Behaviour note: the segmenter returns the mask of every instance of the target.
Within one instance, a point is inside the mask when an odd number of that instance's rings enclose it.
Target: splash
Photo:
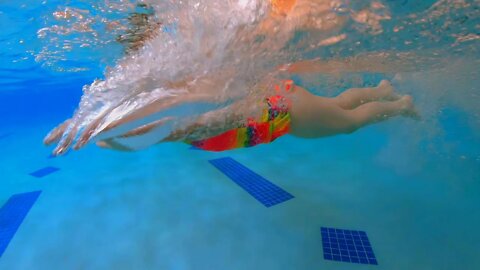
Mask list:
[[[94,127],[89,136],[94,137],[118,120],[126,117],[151,104],[158,104],[170,110],[139,120],[108,134],[114,136],[134,127],[166,117],[175,119],[169,129],[180,128],[196,120],[198,116],[221,109],[237,101],[244,101],[246,114],[250,114],[260,106],[258,101],[267,95],[273,81],[292,75],[282,68],[290,65],[297,68],[295,72],[303,76],[312,70],[337,79],[341,74],[372,72],[388,74],[409,73],[425,70],[441,69],[457,51],[476,56],[478,35],[471,32],[478,26],[479,10],[477,1],[447,0],[439,1],[424,11],[395,17],[393,5],[388,1],[298,0],[294,6],[281,11],[275,1],[253,0],[221,1],[174,1],[146,0],[141,2],[119,1],[94,5],[94,11],[65,7],[52,14],[56,20],[67,20],[72,27],[54,25],[38,31],[39,38],[44,38],[50,34],[68,36],[73,33],[85,37],[62,42],[64,51],[75,51],[73,45],[82,48],[109,48],[108,44],[117,44],[130,39],[133,46],[105,72],[105,76],[84,87],[84,94],[77,110],[71,119],[63,140],[74,140],[88,127]],[[131,30],[131,14],[140,8],[150,10],[153,23],[144,29]],[[47,49],[38,54],[38,61],[50,62],[60,53],[50,54]],[[148,32],[137,45],[133,33]],[[339,87],[335,79],[329,79],[325,89]],[[101,28],[113,31],[95,31]],[[101,15],[110,14],[108,18]]]

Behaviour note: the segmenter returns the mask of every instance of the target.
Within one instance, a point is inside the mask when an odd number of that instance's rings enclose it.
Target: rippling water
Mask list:
[[[37,84],[62,83],[86,77],[99,78],[83,88],[84,93],[69,129],[82,129],[100,116],[105,118],[93,134],[97,133],[110,123],[154,101],[176,97],[199,96],[188,109],[188,114],[175,110],[168,113],[174,117],[177,128],[190,122],[198,115],[223,107],[236,100],[254,100],[263,97],[270,81],[283,75],[277,71],[279,66],[300,61],[312,60],[321,64],[320,74],[300,74],[295,78],[317,94],[330,95],[345,87],[366,84],[361,77],[366,73],[379,73],[389,75],[399,89],[420,88],[423,93],[416,93],[417,104],[427,121],[436,115],[447,102],[466,109],[474,124],[479,122],[478,111],[476,107],[479,59],[479,1],[453,0],[431,1],[350,1],[344,0],[298,1],[295,9],[285,17],[272,17],[273,7],[268,1],[258,0],[220,1],[149,1],[24,2],[19,12],[17,5],[1,3],[1,24],[13,26],[2,34],[4,57],[10,61],[2,61],[3,91],[19,86],[27,79]],[[134,15],[150,21],[148,37],[132,50],[123,46],[135,37],[135,32],[146,31],[135,27]],[[20,77],[10,71],[19,69],[26,73]],[[245,102],[247,107],[257,107],[257,102]]]
[[[297,14],[282,22],[265,20],[272,7],[266,2],[248,1],[144,1],[0,1],[0,148],[0,207],[14,194],[35,190],[44,191],[0,259],[0,269],[167,269],[343,269],[349,265],[322,260],[321,226],[333,226],[367,231],[379,263],[377,269],[479,269],[480,227],[480,166],[479,57],[480,1],[441,0],[321,1],[304,2],[304,11],[318,10],[309,21]],[[156,98],[190,97],[195,90],[212,99],[169,111],[178,127],[194,120],[195,116],[227,105],[237,100],[245,101],[245,113],[265,94],[271,81],[290,74],[274,71],[281,64],[314,59],[317,72],[292,75],[296,83],[319,95],[333,96],[349,88],[377,85],[382,78],[391,80],[399,93],[412,95],[422,117],[420,121],[398,118],[365,128],[351,135],[308,140],[286,135],[271,144],[219,153],[192,151],[182,144],[163,144],[144,151],[126,154],[92,147],[56,159],[47,158],[51,150],[41,144],[42,137],[53,126],[68,117],[75,117],[75,123],[83,127],[104,111],[119,107],[106,116],[105,124]],[[293,194],[297,198],[277,207],[265,209],[206,162],[226,154]],[[27,174],[46,166],[59,167],[60,171],[40,180]],[[195,81],[190,88],[179,87],[178,78]],[[149,38],[141,43],[138,33]],[[204,87],[211,80],[216,87]]]

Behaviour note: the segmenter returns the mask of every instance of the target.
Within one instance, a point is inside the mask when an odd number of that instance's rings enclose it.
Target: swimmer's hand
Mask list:
[[[63,135],[68,125],[70,124],[71,120],[72,119],[68,119],[59,125],[49,132],[45,138],[44,137],[43,143],[46,145],[50,145],[54,143],[58,143],[60,139]]]
[[[184,101],[189,99],[182,99],[178,96],[173,96],[159,100],[133,111],[121,118],[109,123],[104,126],[105,121],[114,110],[123,104],[108,109],[100,115],[90,121],[84,128],[80,128],[79,124],[74,122],[70,118],[52,130],[44,139],[44,144],[49,145],[57,143],[57,147],[53,150],[53,155],[61,155],[65,153],[71,148],[78,150],[94,139],[103,136],[101,139],[104,140],[124,135],[130,131],[141,128],[135,132],[160,124],[156,121],[154,121],[141,127],[133,125],[125,128],[124,124],[132,123],[134,121],[179,105]],[[119,130],[119,127],[124,128]]]
[[[131,130],[123,134],[109,138],[104,139],[96,143],[99,147],[106,148],[123,151],[132,151],[136,150],[136,149],[123,144],[117,141],[120,139],[128,139],[134,137],[141,136],[146,134],[151,133],[156,129],[164,125],[169,122],[175,119],[172,117],[165,117],[165,118],[150,123]],[[71,118],[55,128],[48,134],[44,140],[44,144],[49,145],[61,142],[62,135],[66,134],[66,130],[71,121]],[[63,148],[57,147],[54,151],[54,155],[60,155],[64,153],[63,149],[69,150],[68,149],[71,145],[73,134],[68,132],[67,139],[62,143],[58,145]],[[85,139],[86,137],[84,134],[82,137],[83,139],[81,146],[78,141],[72,149],[77,150],[84,146],[87,142],[96,137],[95,136]],[[58,153],[57,150],[61,150]],[[98,134],[103,134],[102,132]]]

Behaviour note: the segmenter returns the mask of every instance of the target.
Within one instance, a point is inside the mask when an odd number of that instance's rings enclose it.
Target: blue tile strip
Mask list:
[[[28,213],[31,208],[39,196],[42,191],[35,191],[31,192],[13,195],[4,205],[0,210],[0,258],[4,252]]]
[[[364,231],[346,230],[322,227],[321,230],[322,240],[324,255],[324,259],[328,260],[346,262],[377,265],[377,261],[367,235]]]
[[[52,167],[48,166],[50,167],[45,167],[34,172],[30,173],[30,175],[35,177],[40,178],[55,172],[61,169],[54,167]]]
[[[249,169],[231,158],[226,157],[217,159],[209,160],[210,163],[232,180],[265,206],[268,207],[278,204],[293,198],[294,196]]]

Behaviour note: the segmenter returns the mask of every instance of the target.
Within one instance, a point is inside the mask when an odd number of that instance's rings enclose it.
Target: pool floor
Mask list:
[[[272,144],[220,153],[197,151],[184,144],[167,144],[134,153],[112,152],[91,146],[63,157],[48,158],[50,149],[42,146],[40,141],[54,123],[4,127],[4,133],[11,132],[10,136],[0,139],[1,154],[0,205],[5,204],[11,195],[39,190],[43,191],[0,258],[0,269],[273,269],[399,269],[480,269],[479,196],[478,163],[460,158],[444,158],[425,153],[404,133],[394,132],[397,125],[414,125],[401,118],[392,122],[367,128],[355,134],[315,140],[302,140],[286,136]],[[363,231],[367,233],[378,265],[357,264],[324,259],[321,227]],[[230,157],[295,197],[267,208],[207,161],[225,157]],[[30,175],[43,168],[57,168],[41,178]]]

